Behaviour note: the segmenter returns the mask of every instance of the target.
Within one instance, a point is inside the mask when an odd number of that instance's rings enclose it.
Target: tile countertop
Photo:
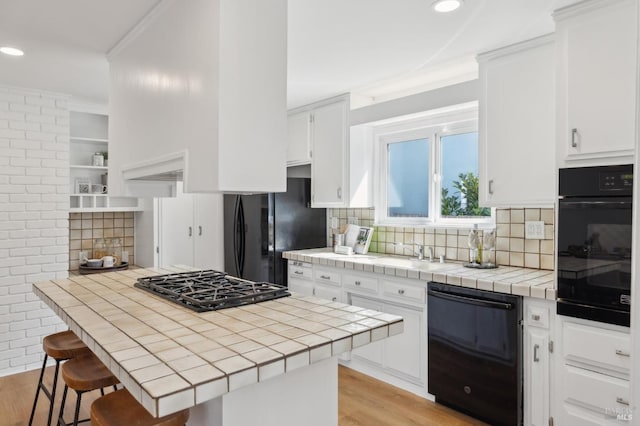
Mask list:
[[[359,271],[376,273],[391,276],[439,282],[466,287],[551,300],[556,300],[555,277],[553,271],[505,266],[500,266],[494,269],[480,269],[466,268],[459,262],[433,263],[426,261],[420,261],[407,257],[373,253],[365,255],[343,255],[334,253],[331,248],[299,250],[284,252],[283,257],[291,260]]]
[[[194,268],[173,267],[160,269],[140,269],[72,277],[33,284],[33,290],[93,351],[147,410],[157,417],[199,404],[235,390],[323,360],[377,340],[401,333],[404,325],[401,317],[311,297],[296,295],[256,304],[210,312],[197,313],[132,286],[139,277],[186,271]]]

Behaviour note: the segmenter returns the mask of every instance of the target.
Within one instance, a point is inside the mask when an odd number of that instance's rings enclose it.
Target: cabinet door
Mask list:
[[[559,23],[562,53],[566,55],[566,62],[560,71],[560,88],[566,84],[566,102],[558,108],[566,108],[566,121],[560,130],[558,141],[566,154],[566,159],[596,158],[633,154],[635,135],[636,99],[636,60],[637,56],[636,33],[637,12],[634,1],[624,0],[591,9]]]
[[[346,191],[345,178],[347,174],[345,165],[348,159],[346,150],[348,141],[347,131],[348,127],[347,117],[348,113],[348,104],[346,100],[319,107],[313,111],[312,136],[312,164],[311,168],[312,202],[313,207],[338,207],[346,205]]]
[[[194,237],[195,231],[193,226],[194,206],[193,194],[183,194],[179,183],[177,196],[173,198],[163,198],[159,200],[159,266],[168,266],[180,264],[185,265],[194,265]]]
[[[426,331],[423,325],[424,316],[422,310],[406,308],[388,304],[385,304],[383,310],[387,313],[402,316],[404,320],[404,332],[384,340],[384,360],[385,368],[392,370],[394,374],[399,374],[403,377],[420,384],[424,383],[423,373],[426,360]]]
[[[311,160],[310,155],[310,143],[311,129],[310,127],[311,115],[309,111],[305,111],[294,114],[288,116],[288,137],[287,160],[288,165],[308,164]]]
[[[549,341],[549,331],[532,327],[527,327],[525,337],[525,406],[526,424],[533,426],[544,426],[548,424],[549,415],[550,391],[549,384],[550,380],[549,373],[549,353],[548,349]]]
[[[482,90],[480,104],[479,138],[480,166],[479,187],[480,205],[494,207],[520,205],[541,205],[554,203],[555,190],[555,111],[553,107],[555,103],[555,51],[552,37],[547,37],[527,42],[514,51],[509,50],[490,53],[480,59],[480,77]]]
[[[313,295],[313,286],[312,282],[299,279],[295,277],[289,276],[288,279],[288,288],[293,292],[309,296]]]
[[[193,194],[194,202],[194,259],[193,266],[200,268],[207,269],[224,270],[224,259],[223,254],[224,250],[223,241],[223,198],[222,194]]]
[[[384,340],[374,342],[351,351],[353,356],[364,360],[377,366],[382,366],[382,355]],[[371,300],[352,295],[351,298],[351,304],[355,306],[378,311],[383,311],[383,306],[381,302]]]
[[[341,291],[339,288],[332,288],[324,286],[318,285],[316,284],[313,290],[313,295],[319,298],[329,300],[336,302],[342,302]]]

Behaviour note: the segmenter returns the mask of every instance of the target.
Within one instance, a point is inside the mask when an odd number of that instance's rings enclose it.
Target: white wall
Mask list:
[[[43,336],[67,328],[32,292],[31,283],[38,281],[68,277],[69,155],[69,116],[66,96],[9,87],[0,85],[0,376],[39,367],[43,356],[41,342]]]
[[[476,79],[400,98],[356,109],[350,111],[351,124],[352,126],[374,122],[391,118],[398,117],[465,103],[477,101],[480,95],[480,87],[479,80]]]

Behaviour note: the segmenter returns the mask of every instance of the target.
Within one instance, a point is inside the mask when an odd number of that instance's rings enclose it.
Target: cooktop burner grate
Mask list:
[[[199,312],[216,310],[257,303],[278,298],[291,296],[286,287],[280,285],[263,282],[254,282],[231,276],[215,270],[201,270],[189,272],[169,274],[139,278],[134,286]]]

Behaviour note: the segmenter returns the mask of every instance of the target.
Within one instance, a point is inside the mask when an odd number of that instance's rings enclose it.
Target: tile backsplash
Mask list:
[[[554,270],[554,227],[555,213],[553,208],[510,208],[512,209],[496,209],[496,249],[491,255],[491,260],[499,265],[523,267],[548,270]],[[412,243],[423,244],[428,247],[432,247],[436,258],[442,255],[447,259],[461,261],[469,261],[468,236],[470,228],[409,227],[381,226],[374,226],[375,209],[329,209],[329,215],[338,219],[339,226],[343,226],[357,218],[358,225],[375,227],[369,251],[379,253],[414,256]],[[544,221],[544,239],[525,239],[525,221]],[[329,228],[329,235],[333,232]]]
[[[81,251],[87,251],[90,258],[93,256],[94,245],[98,239],[112,239],[119,238],[122,247],[122,251],[127,251],[129,264],[134,264],[134,236],[135,232],[134,225],[134,212],[96,212],[92,213],[70,213],[69,220],[69,271],[79,270],[79,256]]]

